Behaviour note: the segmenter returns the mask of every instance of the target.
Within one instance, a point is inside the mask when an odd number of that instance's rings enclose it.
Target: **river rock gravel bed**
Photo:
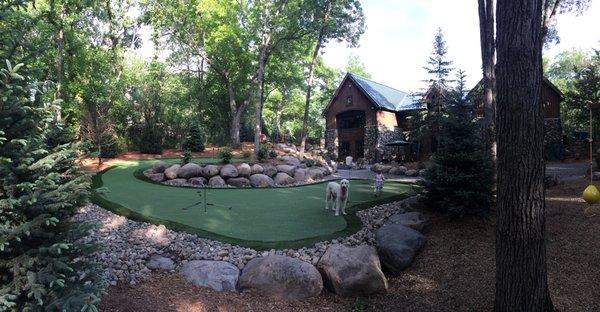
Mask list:
[[[287,255],[316,265],[328,246],[339,243],[349,246],[355,246],[363,244],[374,245],[375,241],[374,231],[383,225],[387,218],[396,213],[404,212],[410,204],[416,202],[415,196],[404,200],[376,206],[369,209],[362,210],[357,214],[363,225],[362,229],[350,236],[319,242],[311,246],[297,249],[291,249],[258,251],[253,249],[202,238],[196,235],[167,229],[164,225],[156,225],[143,222],[137,222],[115,214],[95,204],[89,204],[80,208],[73,218],[73,222],[89,222],[98,224],[97,228],[90,230],[89,235],[83,239],[98,243],[101,249],[91,255],[89,260],[100,262],[105,270],[105,276],[110,284],[114,285],[120,280],[135,284],[141,279],[147,278],[152,271],[146,266],[151,257],[161,256],[173,260],[176,270],[189,261],[198,260],[207,260],[226,261],[242,269],[248,261],[257,257],[271,255]]]

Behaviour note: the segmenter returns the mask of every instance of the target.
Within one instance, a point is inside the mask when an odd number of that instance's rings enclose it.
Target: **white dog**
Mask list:
[[[330,207],[330,202],[333,202],[333,208],[335,212],[335,216],[339,216],[340,211],[341,209],[342,214],[346,215],[345,209],[348,197],[349,189],[349,180],[343,179],[339,184],[335,182],[328,182],[326,189],[326,204],[325,208],[327,211]]]

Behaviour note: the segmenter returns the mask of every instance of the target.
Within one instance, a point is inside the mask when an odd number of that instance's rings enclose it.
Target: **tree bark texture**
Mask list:
[[[494,131],[494,123],[496,111],[495,68],[495,35],[494,12],[494,0],[478,0],[478,7],[480,26],[480,37],[483,77],[482,81],[483,85],[483,92],[484,116],[485,126],[488,133],[488,143],[493,145]]]
[[[541,58],[542,44],[542,0],[497,0],[497,43],[498,63],[496,67],[497,83],[497,130],[498,198],[496,236],[496,278],[495,311],[552,311],[553,307],[549,294],[546,268],[545,225],[543,138],[543,114],[540,101],[542,74]]]

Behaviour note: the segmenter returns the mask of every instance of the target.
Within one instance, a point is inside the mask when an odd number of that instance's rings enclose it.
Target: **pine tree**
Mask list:
[[[90,226],[86,224],[74,224],[69,221],[75,208],[83,203],[88,195],[89,179],[74,163],[76,155],[70,144],[48,144],[47,134],[56,132],[51,123],[53,110],[40,101],[40,91],[17,72],[22,64],[13,67],[7,61],[7,68],[0,69],[0,293],[0,311],[95,311],[104,283],[93,264],[82,260],[84,255],[92,251],[94,247],[83,238]]]
[[[445,212],[453,216],[476,215],[484,215],[492,204],[493,170],[492,158],[481,135],[480,130],[473,117],[472,109],[464,99],[464,72],[458,71],[457,88],[450,93],[450,104],[447,110],[447,114],[441,120],[441,131],[438,137],[438,150],[433,154],[431,166],[426,170],[424,177],[425,194],[423,199],[430,206]]]
[[[192,152],[203,152],[205,148],[204,143],[204,135],[202,130],[200,126],[196,123],[192,124],[188,132],[188,134],[183,144],[182,149],[184,150],[188,150]]]
[[[430,84],[438,84],[444,87],[449,83],[448,77],[453,70],[452,66],[453,62],[447,59],[447,55],[448,50],[444,36],[441,28],[438,28],[436,33],[434,37],[433,46],[433,51],[427,61],[428,66],[423,67],[427,70],[427,73],[431,76],[429,80]]]

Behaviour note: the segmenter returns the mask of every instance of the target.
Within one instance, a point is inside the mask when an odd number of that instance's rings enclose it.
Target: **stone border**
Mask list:
[[[174,272],[185,267],[185,271],[190,271],[188,263],[200,260],[226,262],[232,265],[220,265],[213,263],[194,263],[193,267],[211,268],[218,267],[225,268],[228,272],[225,278],[218,271],[200,275],[216,279],[201,285],[223,290],[231,290],[231,267],[237,267],[243,277],[245,267],[251,260],[266,257],[280,257],[296,259],[311,266],[318,266],[320,259],[331,246],[340,244],[350,247],[365,245],[379,246],[378,250],[385,266],[398,269],[398,262],[401,269],[410,264],[414,255],[422,246],[408,246],[413,249],[409,255],[403,254],[397,262],[388,250],[395,250],[396,246],[383,241],[379,229],[387,229],[391,227],[408,227],[406,231],[418,232],[411,229],[415,227],[412,223],[415,219],[404,212],[414,210],[418,204],[418,195],[400,201],[384,204],[357,212],[363,226],[357,233],[346,237],[319,242],[309,247],[290,249],[261,251],[202,238],[196,235],[167,229],[165,226],[133,221],[110,212],[96,205],[91,204],[81,207],[73,218],[74,222],[91,222],[99,224],[99,228],[90,230],[89,235],[81,239],[87,242],[94,242],[105,248],[92,254],[88,260],[96,261],[104,265],[106,278],[112,286],[119,280],[135,284],[141,279],[147,278],[152,270],[165,270]],[[425,220],[418,216],[417,227],[422,230]],[[403,238],[393,237],[393,241],[402,243]],[[257,290],[271,296],[268,289]],[[244,285],[244,289],[252,290],[252,286]],[[407,246],[400,245],[400,250],[405,250]],[[412,238],[407,235],[406,239],[412,242]]]
[[[145,177],[155,182],[173,186],[222,188],[227,187],[276,187],[311,184],[325,180],[330,175],[336,171],[335,163],[330,164],[324,161],[318,162],[312,160],[302,162],[294,156],[285,155],[278,158],[279,163],[260,163],[250,164],[246,163],[232,164],[200,164],[191,162],[184,165],[176,164],[171,165],[161,161],[155,162],[152,167],[143,171]]]

